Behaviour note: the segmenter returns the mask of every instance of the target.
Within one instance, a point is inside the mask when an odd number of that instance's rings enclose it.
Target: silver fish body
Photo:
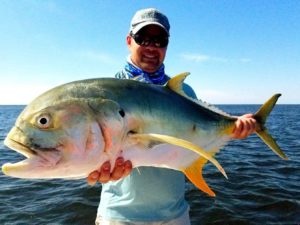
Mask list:
[[[24,155],[28,159],[14,164],[4,164],[2,168],[3,172],[8,175],[23,178],[79,178],[84,177],[108,160],[113,164],[119,155],[132,161],[134,167],[143,166],[151,166],[169,168],[182,171],[196,186],[210,195],[215,196],[202,178],[202,168],[209,160],[226,176],[225,171],[213,157],[230,139],[236,118],[202,102],[191,99],[182,92],[182,82],[188,74],[184,73],[173,78],[164,86],[147,84],[132,80],[122,80],[111,78],[103,78],[78,81],[62,85],[50,90],[33,100],[23,111],[5,140],[6,145]],[[265,121],[280,95],[276,94],[254,115],[259,122],[257,133],[277,154],[286,159],[286,157],[273,139],[267,132],[264,126]]]

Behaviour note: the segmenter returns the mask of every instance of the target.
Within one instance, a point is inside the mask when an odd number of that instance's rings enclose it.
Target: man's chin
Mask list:
[[[156,63],[152,63],[146,62],[148,63],[142,63],[141,68],[142,70],[149,73],[153,73],[157,71],[159,68],[161,66]]]

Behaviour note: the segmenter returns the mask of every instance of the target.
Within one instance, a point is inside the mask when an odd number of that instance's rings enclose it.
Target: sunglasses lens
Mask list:
[[[168,38],[166,37],[158,37],[157,39],[153,39],[155,40],[153,41],[156,47],[161,48],[163,48],[167,46],[168,44]]]
[[[147,47],[148,46],[152,43],[154,43],[155,47],[159,48],[163,48],[167,46],[168,44],[168,37],[165,36],[149,37],[143,35],[137,34],[133,35],[132,36],[137,44],[141,46]]]
[[[137,44],[140,45],[144,46],[145,44],[144,38],[140,35],[137,34],[132,36]]]

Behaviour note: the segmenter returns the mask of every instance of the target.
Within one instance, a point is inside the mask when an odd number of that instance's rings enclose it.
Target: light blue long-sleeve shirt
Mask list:
[[[182,215],[188,209],[188,204],[184,198],[185,190],[185,177],[181,172],[169,169],[149,167],[140,167],[137,169],[133,169],[130,175],[118,181],[103,184],[102,188],[100,204],[98,208],[98,215],[108,220],[144,222],[165,221],[174,219]],[[183,88],[187,95],[193,98],[197,98],[194,92],[188,85],[184,85]],[[127,74],[123,71],[116,74],[116,78],[128,79]],[[166,76],[166,81],[170,78]]]

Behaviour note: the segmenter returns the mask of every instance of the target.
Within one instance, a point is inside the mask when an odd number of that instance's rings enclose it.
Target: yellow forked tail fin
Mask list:
[[[205,181],[202,175],[202,172],[203,166],[207,163],[207,159],[201,158],[200,158],[193,163],[193,164],[186,168],[182,171],[191,182],[198,188],[209,195],[209,196],[213,197],[217,196],[215,194],[210,188]]]
[[[258,126],[257,124],[256,131],[257,135],[272,149],[272,151],[284,159],[288,159],[287,157],[280,148],[276,142],[273,138],[268,132],[267,128],[265,127],[265,123],[267,118],[271,112],[281,94],[275,94],[275,95],[271,97],[268,101],[264,103],[258,111],[254,114],[254,118],[256,119]]]

